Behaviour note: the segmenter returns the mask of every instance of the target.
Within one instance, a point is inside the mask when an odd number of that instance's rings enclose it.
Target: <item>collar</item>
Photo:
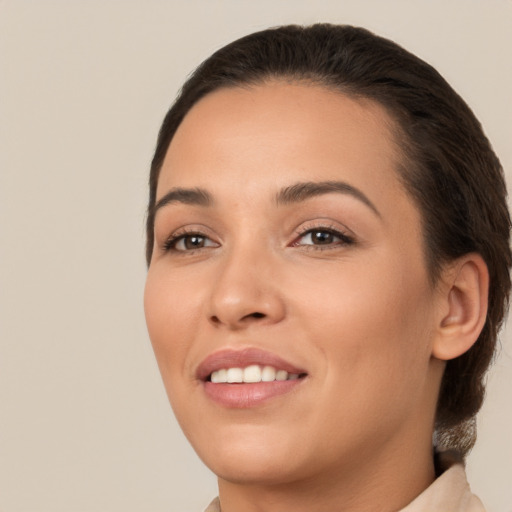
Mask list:
[[[479,498],[472,494],[466,476],[463,460],[456,452],[450,451],[436,454],[436,467],[441,474],[433,483],[407,506],[399,512],[485,512],[483,505]]]

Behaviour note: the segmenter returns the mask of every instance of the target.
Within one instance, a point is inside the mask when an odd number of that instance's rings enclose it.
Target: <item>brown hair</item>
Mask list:
[[[474,417],[482,405],[484,394],[484,376],[494,354],[498,332],[508,305],[510,282],[509,270],[512,260],[509,244],[510,220],[506,202],[506,191],[502,168],[472,111],[434,68],[391,41],[377,36],[362,28],[324,24],[308,26],[284,26],[248,35],[222,48],[201,64],[184,85],[176,101],[167,114],[160,130],[150,173],[150,194],[147,221],[147,262],[151,261],[154,239],[153,231],[155,199],[159,173],[169,145],[184,116],[199,99],[219,88],[257,84],[276,78],[318,84],[352,96],[372,99],[385,107],[397,124],[396,138],[404,157],[397,173],[422,213],[426,258],[434,284],[443,264],[471,252],[477,252],[485,259],[490,275],[489,306],[485,325],[477,341],[469,351],[456,359],[448,361],[441,386],[436,419],[436,442],[439,446],[456,448],[464,454],[475,444]]]

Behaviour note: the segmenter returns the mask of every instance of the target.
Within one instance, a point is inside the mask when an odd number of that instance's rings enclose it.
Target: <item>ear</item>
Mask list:
[[[485,323],[488,304],[489,275],[487,267],[482,257],[475,253],[470,253],[456,260],[443,270],[440,286],[441,297],[437,329],[437,335],[434,340],[432,354],[436,358],[442,360],[454,359],[469,350],[476,341]]]

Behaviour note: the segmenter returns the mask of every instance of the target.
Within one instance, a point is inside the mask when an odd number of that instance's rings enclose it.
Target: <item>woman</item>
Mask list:
[[[219,478],[219,496],[207,511],[383,511],[483,510],[481,502],[470,493],[460,461],[475,442],[474,418],[483,401],[483,377],[493,355],[497,334],[506,308],[510,286],[509,218],[502,169],[472,112],[434,69],[393,43],[362,29],[346,26],[316,25],[309,27],[288,26],[249,35],[219,50],[194,72],[163,122],[151,170],[147,233],[148,276],[144,301],[148,328],[169,398],[181,427],[201,458]]]

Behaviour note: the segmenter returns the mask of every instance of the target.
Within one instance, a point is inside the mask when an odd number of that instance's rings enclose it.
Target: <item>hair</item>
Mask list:
[[[454,448],[465,454],[472,448],[476,437],[474,417],[482,405],[485,389],[484,378],[495,352],[498,332],[507,309],[510,284],[509,270],[512,260],[509,244],[510,223],[503,170],[478,121],[468,106],[434,68],[395,43],[361,28],[343,25],[317,24],[307,27],[291,25],[274,28],[248,35],[221,48],[199,66],[186,82],[164,120],[159,133],[150,173],[150,193],[147,220],[147,263],[151,261],[154,239],[154,210],[159,173],[172,138],[186,114],[205,95],[220,88],[243,87],[279,80],[323,86],[355,98],[370,99],[383,106],[395,122],[395,137],[403,158],[396,172],[421,213],[426,262],[431,280],[435,284],[443,265],[471,252],[479,253],[485,261],[490,277],[488,313],[482,332],[473,347],[458,358],[448,361],[441,385],[437,408],[435,444],[441,449]]]

